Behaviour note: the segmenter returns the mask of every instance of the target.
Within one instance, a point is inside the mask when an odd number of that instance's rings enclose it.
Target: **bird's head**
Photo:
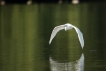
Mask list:
[[[65,31],[69,30],[68,29],[68,25],[66,23],[65,25]]]
[[[66,31],[70,29],[72,29],[72,25],[68,23],[66,24],[65,25],[65,31]]]

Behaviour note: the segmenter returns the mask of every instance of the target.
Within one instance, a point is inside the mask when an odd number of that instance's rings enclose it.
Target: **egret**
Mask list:
[[[65,29],[65,31],[66,31],[73,28],[75,29],[78,35],[79,40],[82,48],[84,47],[84,42],[83,35],[79,29],[73,25],[69,23],[66,23],[66,24],[58,26],[55,27],[52,32],[49,42],[50,45],[52,41],[55,36],[56,36],[57,32],[59,32],[61,30]]]

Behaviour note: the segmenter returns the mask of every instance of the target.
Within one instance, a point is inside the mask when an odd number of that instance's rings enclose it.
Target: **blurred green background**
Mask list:
[[[84,70],[82,71],[106,71],[106,55],[105,57],[106,51],[106,24],[106,4],[104,3],[89,3],[69,4],[68,3],[62,4],[58,4],[50,3],[46,4],[40,3],[42,4],[34,4],[30,5],[20,4],[13,4],[1,5],[0,8],[0,71],[53,71],[50,66],[50,59],[49,61],[50,56],[56,61],[61,63],[68,62],[72,62],[79,59],[82,53],[83,53],[85,58],[84,63]],[[50,46],[49,43],[49,39],[52,31],[54,27],[60,25],[64,24],[66,23],[70,23],[74,25],[80,29],[83,34],[85,43],[84,49],[81,48],[77,35],[74,29],[69,31],[64,32],[64,30],[59,32],[53,40]],[[73,69],[72,71],[77,71]],[[68,71],[66,70],[62,69],[65,71]],[[53,70],[56,71],[58,70]]]

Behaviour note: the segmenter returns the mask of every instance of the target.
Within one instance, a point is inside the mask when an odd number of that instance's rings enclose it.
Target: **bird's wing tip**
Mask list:
[[[51,43],[52,42],[49,42],[49,46]]]
[[[83,50],[84,45],[80,46],[82,47]]]

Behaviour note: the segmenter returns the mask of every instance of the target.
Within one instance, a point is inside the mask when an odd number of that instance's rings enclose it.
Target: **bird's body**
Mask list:
[[[66,24],[55,27],[52,32],[50,39],[49,44],[51,44],[51,42],[57,33],[58,32],[61,30],[65,29],[65,31],[66,31],[73,28],[75,29],[78,35],[79,40],[82,47],[83,49],[84,45],[84,42],[83,35],[79,29],[73,25],[68,23],[66,23]]]

